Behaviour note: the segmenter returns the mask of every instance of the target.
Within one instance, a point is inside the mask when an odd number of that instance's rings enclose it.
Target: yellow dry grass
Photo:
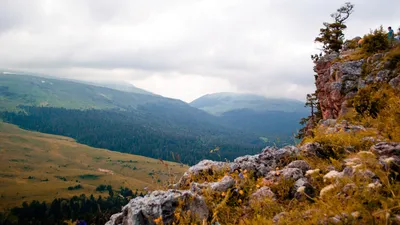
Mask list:
[[[88,195],[93,194],[97,196],[102,194],[94,189],[101,184],[112,185],[115,190],[122,186],[141,191],[159,188],[170,178],[179,178],[187,170],[187,166],[182,166],[176,163],[167,162],[170,173],[169,177],[167,167],[158,160],[140,156],[115,152],[103,149],[94,148],[77,143],[73,139],[61,136],[45,134],[37,132],[26,131],[10,124],[0,122],[0,210],[19,205],[23,202],[32,200],[51,201],[55,198],[84,194]],[[83,189],[70,191],[66,188],[81,184]],[[90,175],[85,177],[81,175]]]

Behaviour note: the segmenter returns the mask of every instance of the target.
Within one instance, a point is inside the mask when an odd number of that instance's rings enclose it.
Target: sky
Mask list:
[[[346,2],[339,0],[169,0],[141,0],[0,0],[0,68],[27,71],[71,79],[94,80],[122,80],[130,82],[136,86],[164,96],[180,99],[189,102],[205,94],[220,92],[254,93],[268,97],[278,97],[304,100],[307,93],[313,92],[314,86],[313,65],[309,55],[319,53],[318,46],[313,41],[318,34],[323,22],[331,20],[329,15]],[[346,38],[361,36],[382,25],[396,28],[400,27],[400,0],[354,0],[355,10],[347,23]]]

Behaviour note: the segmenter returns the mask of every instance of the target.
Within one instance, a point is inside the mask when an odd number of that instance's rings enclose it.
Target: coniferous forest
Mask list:
[[[19,207],[15,207],[9,210],[8,212],[0,213],[0,224],[9,225],[17,225],[34,224],[38,225],[45,224],[66,224],[67,221],[74,222],[77,220],[82,220],[89,224],[105,224],[113,213],[120,211],[122,206],[126,205],[129,201],[129,199],[143,195],[126,188],[122,188],[117,191],[112,190],[112,186],[106,186],[109,196],[105,197],[98,196],[97,198],[92,195],[88,196],[83,194],[79,196],[74,196],[70,199],[64,198],[56,198],[50,203],[37,201],[25,202]]]
[[[232,160],[239,156],[258,152],[265,144],[257,136],[234,129],[227,130],[222,126],[211,126],[207,123],[199,123],[183,116],[177,116],[172,114],[179,112],[167,106],[153,105],[146,105],[136,110],[125,111],[117,110],[82,110],[47,107],[38,107],[28,106],[22,107],[20,112],[2,112],[3,121],[15,124],[25,129],[71,137],[84,144],[95,147],[109,149],[115,151],[180,162],[187,164],[193,164],[205,158],[219,160]],[[220,149],[217,151],[210,151],[213,149]],[[153,112],[152,116],[147,112]]]

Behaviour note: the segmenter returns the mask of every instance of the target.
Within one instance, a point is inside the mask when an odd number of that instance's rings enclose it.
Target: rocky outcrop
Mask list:
[[[234,187],[236,182],[231,176],[227,175],[218,181],[212,182],[197,183],[192,180],[197,176],[203,176],[219,174],[223,172],[234,173],[240,171],[239,177],[243,177],[242,171],[247,171],[252,172],[255,176],[264,177],[270,176],[274,179],[285,179],[298,180],[303,177],[305,173],[310,167],[305,161],[299,160],[291,162],[300,152],[299,148],[292,146],[287,146],[282,148],[268,147],[262,150],[261,154],[244,156],[236,159],[231,163],[204,160],[189,168],[187,172],[183,175],[179,182],[171,187],[178,189],[190,189],[188,190],[179,190],[155,191],[143,197],[139,197],[132,200],[123,208],[121,213],[113,215],[107,225],[132,224],[130,225],[149,224],[155,224],[154,220],[161,220],[165,224],[170,224],[174,219],[174,214],[176,207],[180,204],[183,209],[191,211],[200,221],[208,216],[208,208],[205,202],[201,196],[202,190],[207,189],[216,192],[225,192]],[[270,197],[274,199],[275,195],[269,187],[262,187],[253,193],[250,198],[253,201],[262,200],[263,197]],[[283,167],[288,166],[280,171],[274,171],[278,167]],[[281,174],[272,174],[276,172]]]
[[[253,171],[256,176],[264,176],[268,174],[270,170],[274,169],[279,166],[281,167],[286,165],[289,161],[285,163],[284,159],[288,159],[295,156],[300,152],[298,148],[293,146],[288,146],[279,149],[272,147],[268,147],[264,149],[260,154],[249,156],[249,155],[237,158],[231,165],[231,171],[239,170],[240,169],[244,170]]]
[[[316,79],[317,97],[319,100],[322,113],[323,119],[334,119],[342,115],[348,111],[348,100],[354,97],[358,90],[359,89],[364,87],[368,84],[377,83],[388,83],[393,87],[399,89],[400,87],[400,76],[399,72],[391,69],[389,62],[384,61],[385,55],[381,53],[372,56],[366,59],[362,59],[353,61],[341,61],[342,55],[333,54],[324,56],[316,62],[314,70],[317,74]]]
[[[195,183],[197,182],[192,183],[191,187],[193,191],[199,191],[202,189],[208,188],[213,191],[218,192],[224,192],[231,188],[235,185],[235,180],[230,176],[224,176],[220,181],[216,182],[212,182],[208,183],[209,182],[201,183]]]
[[[138,197],[132,200],[123,208],[121,213],[115,214],[111,216],[110,220],[105,225],[140,225],[144,224],[155,225],[157,220],[161,221],[165,224],[171,224],[174,219],[174,211],[179,206],[186,210],[190,210],[191,213],[201,221],[207,218],[209,214],[208,208],[202,197],[189,191],[184,191],[171,190],[167,191],[155,191],[143,197]]]
[[[376,154],[379,158],[379,161],[381,165],[382,165],[384,169],[394,171],[400,171],[400,143],[396,142],[381,142],[371,147],[371,151]]]
[[[197,218],[197,221],[209,220],[211,208],[202,196],[225,196],[229,193],[249,200],[243,207],[249,207],[253,204],[262,203],[266,198],[270,198],[273,202],[278,202],[279,192],[274,193],[274,187],[284,181],[284,185],[290,185],[288,196],[299,201],[311,201],[318,194],[317,189],[313,185],[314,181],[322,178],[324,185],[319,192],[321,199],[329,198],[334,194],[341,194],[349,196],[360,188],[354,183],[349,183],[343,186],[343,181],[356,176],[358,181],[366,181],[365,187],[372,191],[381,189],[383,185],[377,175],[366,168],[365,159],[370,158],[378,159],[383,168],[398,171],[400,163],[400,143],[390,142],[381,142],[372,146],[370,151],[361,151],[357,153],[352,153],[350,157],[343,159],[339,167],[344,168],[341,172],[336,170],[332,165],[324,169],[313,168],[304,160],[295,160],[301,156],[322,156],[323,149],[319,143],[308,143],[299,147],[289,146],[282,148],[267,147],[259,154],[240,157],[230,163],[205,160],[190,168],[183,177],[185,184],[180,183],[176,185],[180,190],[155,191],[143,197],[138,197],[132,200],[123,208],[121,213],[113,215],[107,225],[125,225],[154,224],[161,222],[166,225],[177,221],[176,214],[181,212],[176,212],[177,208],[186,212],[190,212],[192,218]],[[256,185],[256,189],[248,193],[248,197],[244,197],[244,190],[240,183],[246,183],[245,176],[248,172],[256,176],[252,177],[261,182]],[[210,175],[210,179],[215,179],[215,182],[196,182],[196,176],[204,176]],[[353,127],[350,131],[359,129]],[[348,127],[344,122],[343,128]],[[327,122],[328,126],[334,123]],[[206,190],[209,195],[204,195]]]

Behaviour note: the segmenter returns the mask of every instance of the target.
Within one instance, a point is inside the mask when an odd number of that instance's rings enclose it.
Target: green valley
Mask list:
[[[125,154],[103,149],[94,148],[77,143],[71,138],[28,131],[19,128],[14,125],[0,122],[0,208],[3,209],[21,205],[22,202],[36,200],[50,202],[56,198],[66,198],[83,194],[96,196],[101,195],[105,196],[109,194],[96,191],[96,187],[103,184],[110,185],[115,189],[122,187],[127,187],[133,190],[137,189],[141,192],[145,192],[145,188],[152,189],[159,188],[169,180],[180,177],[188,166],[167,162],[168,166],[159,160],[130,154]],[[81,189],[74,190],[79,184]]]

